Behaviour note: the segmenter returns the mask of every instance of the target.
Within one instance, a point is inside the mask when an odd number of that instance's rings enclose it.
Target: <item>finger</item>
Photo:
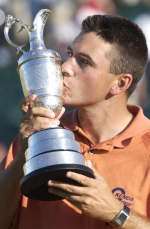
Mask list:
[[[49,124],[49,127],[46,128],[51,128],[58,127],[60,125],[60,121],[58,120],[53,120],[55,121],[51,121]]]
[[[60,125],[59,124],[59,120],[51,120],[47,118],[43,117],[45,118],[41,117],[37,117],[35,118],[30,120],[26,120],[22,123],[20,127],[22,131],[28,132],[30,134],[36,131],[38,131],[49,128],[56,126]]]
[[[33,94],[34,95],[27,96],[23,102],[22,102],[21,106],[21,110],[26,113],[29,109],[29,108],[33,107],[34,104],[36,99],[37,99],[37,96]]]
[[[50,188],[48,188],[48,192],[52,194],[57,195],[63,198],[65,198],[67,194],[68,196],[69,194],[68,193],[59,189],[52,187]]]
[[[90,166],[91,170],[92,169],[94,177],[96,178],[94,179],[103,180],[103,178],[100,174],[100,172],[95,169],[91,161]]]
[[[95,169],[91,161],[90,160],[86,160],[85,163],[88,167],[92,169],[94,177],[100,179],[101,179],[100,173]]]
[[[79,209],[81,209],[81,203],[83,202],[83,198],[82,196],[74,195],[64,191],[60,190],[56,188],[49,188],[48,191],[50,194],[58,195],[58,196],[62,197],[62,198],[67,200],[68,201],[72,204]]]
[[[23,138],[26,138],[30,136],[33,132],[38,131],[49,128],[59,126],[60,122],[59,120],[55,119],[51,119],[46,117],[34,116],[33,116],[32,112],[27,112],[27,113],[23,119],[20,125],[20,132]]]
[[[77,203],[75,204],[75,202],[77,202],[82,203],[84,198],[83,197],[78,195],[74,195],[70,193],[66,192],[56,188],[52,188],[52,187],[48,189],[48,192],[52,194],[54,194],[60,196],[61,196],[61,197],[66,199],[72,203],[74,203],[76,206],[77,204]]]
[[[27,96],[23,102],[22,104],[24,105],[29,104],[30,104],[34,103],[37,98],[37,95],[33,94],[28,96]]]
[[[57,119],[60,119],[61,118],[65,111],[65,107],[62,107],[61,111],[57,117]]]
[[[44,107],[33,107],[31,110],[32,114],[35,116],[39,116],[48,118],[53,119],[55,118],[55,113],[51,110]]]
[[[33,94],[32,94],[28,96],[27,95],[26,99],[29,104],[34,104],[38,97],[37,95]]]
[[[94,185],[94,181],[96,181],[92,178],[90,178],[84,175],[76,173],[70,171],[66,173],[66,176],[71,179],[77,182],[83,186],[88,186],[86,187],[93,186]]]
[[[65,199],[66,199],[72,203],[73,203],[76,205],[77,205],[77,203],[75,204],[75,202],[80,202],[81,202],[83,198],[80,197],[82,196],[74,195],[72,194],[64,191],[57,188],[52,188],[52,187],[48,189],[48,192],[52,194],[57,195]]]
[[[64,183],[57,182],[55,181],[51,181],[51,179],[48,183],[48,185],[51,189],[52,186],[52,188],[56,188],[66,192],[69,193],[77,195],[82,195],[87,193],[87,189],[84,187],[72,185]]]
[[[20,124],[20,133],[23,139],[27,138],[34,132],[33,127],[31,122],[30,124],[30,120],[24,120],[24,122]]]
[[[28,128],[25,129],[20,131],[20,133],[22,137],[23,140],[27,139],[33,132],[31,129],[26,129]]]
[[[44,117],[36,117],[33,119],[33,123],[32,125],[34,130],[37,131],[43,129],[45,129],[50,128],[54,126],[58,126],[59,124],[59,120],[46,118]]]
[[[27,113],[29,109],[29,104],[22,104],[21,106],[21,110],[23,113]]]

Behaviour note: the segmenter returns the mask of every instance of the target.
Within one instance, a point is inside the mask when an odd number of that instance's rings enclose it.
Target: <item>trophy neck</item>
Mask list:
[[[45,49],[46,49],[45,44],[43,38],[43,30],[42,32],[35,30],[31,32],[30,31],[29,40],[30,46],[30,50]]]

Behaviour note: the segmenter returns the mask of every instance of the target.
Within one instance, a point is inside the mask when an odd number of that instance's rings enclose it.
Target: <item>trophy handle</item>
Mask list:
[[[13,42],[10,38],[9,33],[12,26],[18,23],[20,24],[20,30],[18,31],[22,31],[24,28],[28,34],[30,46],[30,50],[41,49],[45,48],[45,45],[43,39],[43,33],[45,25],[47,21],[49,15],[51,11],[48,9],[42,9],[37,13],[33,22],[33,26],[31,26],[24,24],[20,19],[13,17],[15,16],[9,15],[7,16],[5,21],[4,34],[7,41],[10,45],[16,48],[19,53],[21,50],[22,54],[25,50],[24,50],[26,43],[22,45],[19,45]]]
[[[21,25],[19,32],[23,30],[24,28],[27,32],[29,36],[29,31],[31,30],[30,26],[27,25],[23,23],[20,19],[16,18],[11,15],[8,15],[6,18],[5,22],[4,33],[6,39],[9,44],[14,47],[19,51],[24,52],[23,48],[25,45],[26,44],[20,45],[18,45],[11,40],[9,36],[10,28],[11,30],[12,26],[18,23]]]

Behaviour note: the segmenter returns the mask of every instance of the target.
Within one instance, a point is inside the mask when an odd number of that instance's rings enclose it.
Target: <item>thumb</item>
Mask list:
[[[85,162],[86,166],[88,166],[93,172],[94,177],[96,178],[100,178],[100,174],[98,172],[94,167],[91,161],[90,160],[86,160]]]
[[[92,169],[93,169],[93,165],[91,161],[89,160],[85,160],[85,165]]]

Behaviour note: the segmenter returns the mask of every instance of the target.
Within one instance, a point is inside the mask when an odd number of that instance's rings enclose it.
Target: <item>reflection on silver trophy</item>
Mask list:
[[[43,106],[53,110],[57,116],[61,110],[62,106],[62,95],[63,79],[60,66],[61,58],[59,54],[53,50],[46,49],[43,39],[43,30],[50,12],[48,9],[43,9],[38,12],[35,18],[32,26],[26,25],[20,20],[10,15],[7,16],[4,31],[5,37],[8,43],[17,49],[18,59],[18,68],[23,92],[25,97],[32,94],[36,94],[38,97],[36,106]],[[83,156],[80,152],[80,146],[75,140],[74,135],[71,131],[57,126],[51,128],[35,132],[28,138],[28,147],[25,154],[26,160],[23,168],[24,172],[24,176],[21,181],[21,190],[24,195],[32,199],[45,200],[56,200],[61,198],[48,192],[48,188],[47,183],[49,179],[72,183],[73,181],[69,180],[65,175],[68,170],[83,174],[93,178],[92,170],[85,165]],[[10,29],[17,23],[20,23],[21,27],[27,31],[29,41],[29,48],[27,49],[26,45],[19,46],[12,41],[9,36]]]

